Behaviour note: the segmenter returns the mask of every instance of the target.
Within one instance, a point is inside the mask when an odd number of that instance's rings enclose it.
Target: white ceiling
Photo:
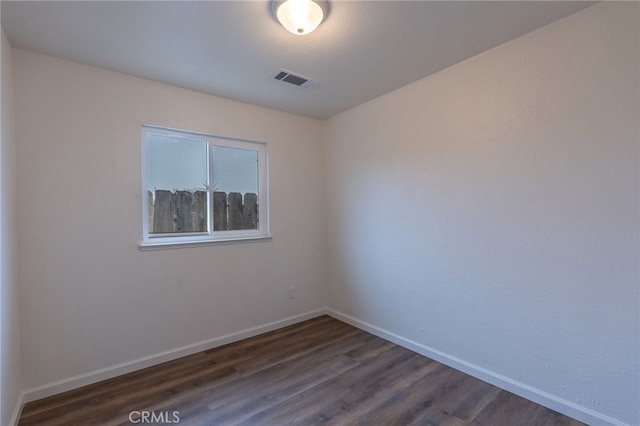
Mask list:
[[[12,46],[168,83],[203,92],[316,118],[324,119],[407,84],[587,7],[595,2],[565,1],[331,1],[329,16],[314,33],[304,36],[291,35],[270,16],[268,1],[135,1],[30,2],[2,0],[2,26]],[[289,70],[320,81],[314,88],[301,88],[272,79],[280,69]]]

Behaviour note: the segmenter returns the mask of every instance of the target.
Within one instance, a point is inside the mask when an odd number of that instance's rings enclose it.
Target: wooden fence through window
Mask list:
[[[206,191],[180,191],[156,190],[148,193],[149,219],[149,233],[172,233],[207,232],[207,210],[208,199]],[[222,192],[213,192],[213,225],[214,231],[253,229],[258,229],[258,207],[257,194],[251,193],[242,194],[235,192],[228,193]]]

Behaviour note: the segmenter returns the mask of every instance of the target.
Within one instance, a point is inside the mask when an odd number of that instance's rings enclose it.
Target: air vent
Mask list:
[[[315,80],[284,70],[280,70],[280,72],[273,77],[276,79],[288,83],[292,84],[299,87],[303,87],[307,88],[316,85],[318,82]]]

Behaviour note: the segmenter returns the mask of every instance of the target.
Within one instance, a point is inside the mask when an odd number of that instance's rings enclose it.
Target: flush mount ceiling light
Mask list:
[[[328,10],[328,3],[324,0],[271,0],[271,10],[274,16],[283,27],[293,34],[300,35],[308,34],[315,30],[322,22],[326,17]]]

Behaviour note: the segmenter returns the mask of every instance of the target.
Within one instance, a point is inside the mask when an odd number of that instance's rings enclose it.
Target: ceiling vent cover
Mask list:
[[[292,84],[299,87],[303,87],[307,88],[315,86],[318,82],[310,78],[306,77],[284,70],[280,70],[280,72],[274,76],[275,79],[281,81]]]

